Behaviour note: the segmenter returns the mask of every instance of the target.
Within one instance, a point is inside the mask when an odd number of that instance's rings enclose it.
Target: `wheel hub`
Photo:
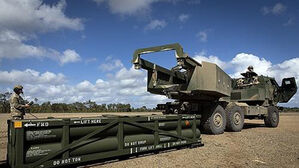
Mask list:
[[[221,127],[223,124],[223,120],[222,116],[218,113],[216,113],[213,118],[214,125],[217,127]]]
[[[236,112],[233,116],[233,121],[235,125],[239,125],[241,122],[241,116],[239,112]]]

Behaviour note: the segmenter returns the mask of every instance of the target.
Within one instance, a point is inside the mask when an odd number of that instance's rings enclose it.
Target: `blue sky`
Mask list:
[[[156,104],[168,100],[164,97],[151,95],[146,92],[146,72],[132,69],[131,59],[134,49],[178,42],[184,47],[184,51],[199,61],[203,60],[215,62],[233,77],[237,77],[249,65],[253,65],[258,73],[275,77],[279,82],[284,77],[295,76],[298,83],[299,71],[299,1],[244,1],[232,0],[228,1],[214,0],[187,0],[87,0],[57,1],[25,0],[20,2],[13,0],[1,0],[0,5],[0,91],[10,91],[16,83],[24,84],[26,98],[31,99],[37,97],[41,103],[46,101],[71,103],[77,101],[85,101],[90,99],[99,103],[130,103],[136,106],[146,105],[152,107]],[[146,57],[150,60],[167,67],[175,66],[175,59],[172,52],[159,54],[153,54]],[[286,106],[299,106],[299,98],[297,94]]]

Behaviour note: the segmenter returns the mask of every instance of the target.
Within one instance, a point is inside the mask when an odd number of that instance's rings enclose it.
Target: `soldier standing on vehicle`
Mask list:
[[[11,113],[12,119],[16,119],[16,120],[20,119],[24,119],[25,111],[26,109],[30,107],[30,105],[25,103],[24,99],[20,96],[21,92],[23,95],[23,86],[21,85],[16,85],[13,90],[15,92],[11,95],[9,103],[10,101]]]
[[[253,82],[257,80],[257,76],[258,76],[253,70],[253,66],[249,65],[247,69],[248,69],[245,73],[241,73],[241,75],[245,77],[244,82],[244,84],[253,84]]]

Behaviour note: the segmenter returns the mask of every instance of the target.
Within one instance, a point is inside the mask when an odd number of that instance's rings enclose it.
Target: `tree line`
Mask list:
[[[283,112],[299,112],[299,108],[297,107],[283,107],[282,113]]]
[[[68,104],[64,103],[51,103],[50,101],[40,104],[36,103],[39,99],[35,98],[35,102],[31,107],[30,110],[31,113],[66,113],[87,112],[146,112],[157,111],[154,109],[148,108],[144,106],[137,108],[132,107],[130,104],[115,103],[109,104],[98,104],[95,102],[90,100],[85,102],[77,102]],[[10,108],[9,99],[11,95],[11,93],[7,92],[5,93],[0,93],[0,113],[10,113]]]
[[[35,113],[66,113],[87,112],[148,112],[157,111],[156,109],[146,108],[148,107],[144,106],[137,108],[132,107],[130,104],[115,103],[111,104],[97,104],[97,103],[90,100],[85,102],[77,102],[69,104],[63,103],[57,103],[45,102],[41,104],[37,104],[38,98],[34,98],[35,102],[32,106],[31,105],[30,112]],[[9,99],[11,95],[11,93],[10,92],[2,93],[0,91],[0,113],[10,113],[10,108]],[[297,107],[283,107],[281,112],[299,112],[299,108]]]

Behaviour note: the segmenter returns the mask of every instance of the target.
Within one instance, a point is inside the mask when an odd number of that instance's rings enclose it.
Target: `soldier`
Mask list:
[[[23,86],[19,85],[16,85],[13,90],[14,92],[10,98],[10,102],[11,112],[12,119],[16,119],[16,120],[20,119],[24,119],[25,111],[25,109],[30,107],[30,105],[25,103],[24,99],[20,96],[21,92],[23,95]]]
[[[257,79],[258,81],[257,76],[258,76],[253,70],[253,66],[249,65],[247,69],[248,69],[245,73],[241,73],[241,75],[245,77],[244,83],[249,84],[256,84],[258,83]]]
[[[253,70],[253,66],[249,65],[251,66],[248,66],[247,70],[248,69],[245,73],[242,73],[240,74],[246,78],[252,78],[253,76],[257,76],[257,75]]]

